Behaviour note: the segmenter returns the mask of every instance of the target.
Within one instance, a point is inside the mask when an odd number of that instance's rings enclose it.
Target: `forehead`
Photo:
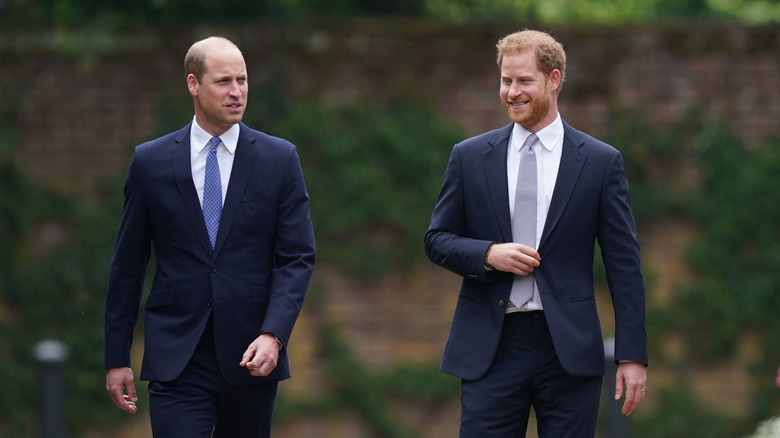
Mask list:
[[[500,71],[502,76],[536,75],[541,74],[541,71],[539,70],[535,54],[532,50],[521,52],[514,52],[506,54],[502,59]]]
[[[229,47],[212,50],[210,50],[205,59],[205,73],[212,75],[246,75],[246,66],[243,57],[239,51],[232,47]]]

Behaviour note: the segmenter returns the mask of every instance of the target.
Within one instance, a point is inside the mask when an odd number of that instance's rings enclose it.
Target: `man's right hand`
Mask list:
[[[486,261],[491,266],[499,271],[510,272],[517,275],[526,276],[531,274],[540,264],[540,256],[536,250],[528,246],[517,243],[505,243],[492,245],[487,255]]]
[[[137,400],[137,395],[134,384],[133,371],[128,367],[121,367],[119,368],[108,368],[106,375],[106,389],[111,397],[113,402],[117,407],[134,414],[137,410],[136,404]]]

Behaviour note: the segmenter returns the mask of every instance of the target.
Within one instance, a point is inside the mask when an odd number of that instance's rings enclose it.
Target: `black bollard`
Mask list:
[[[64,414],[64,397],[63,370],[67,357],[67,348],[64,343],[57,340],[44,340],[35,345],[33,352],[37,364],[38,376],[39,417],[40,438],[61,438],[65,437]]]
[[[619,401],[614,401],[614,394],[616,383],[616,378],[617,366],[615,363],[614,338],[605,338],[604,343],[606,368],[605,385],[605,394],[606,407],[604,419],[604,438],[629,438],[627,417],[621,413],[623,398]]]

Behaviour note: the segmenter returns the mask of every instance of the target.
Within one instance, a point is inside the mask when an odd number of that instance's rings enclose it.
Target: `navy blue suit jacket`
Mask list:
[[[593,260],[596,239],[600,245],[616,319],[616,359],[647,363],[644,284],[639,267],[639,250],[621,154],[615,148],[574,129],[564,122],[564,138],[560,168],[538,250],[542,260],[535,276],[555,349],[565,370],[572,375],[596,376],[604,373],[605,365],[603,342],[594,291]],[[426,253],[433,262],[463,277],[449,337],[441,365],[443,371],[468,380],[478,379],[489,370],[497,349],[513,278],[511,273],[484,270],[484,257],[490,243],[512,242],[506,166],[508,141],[512,129],[511,125],[465,140],[453,148],[442,186],[425,239]]]
[[[221,372],[230,384],[241,384],[289,378],[287,355],[281,354],[276,368],[268,377],[254,377],[239,364],[246,347],[264,331],[273,332],[286,346],[302,305],[315,260],[315,243],[309,213],[309,200],[295,147],[287,141],[253,130],[242,124],[216,242],[212,249],[192,178],[190,159],[190,124],[178,131],[137,147],[130,164],[125,185],[125,203],[109,273],[106,306],[104,364],[105,368],[130,366],[130,351],[142,296],[146,270],[153,247],[156,264],[151,290],[145,305],[145,338],[141,380],[169,381],[176,378],[188,363],[212,312],[216,354]]]

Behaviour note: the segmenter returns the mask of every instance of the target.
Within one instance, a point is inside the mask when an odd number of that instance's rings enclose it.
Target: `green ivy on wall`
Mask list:
[[[453,145],[465,137],[461,132],[448,123],[420,98],[404,92],[382,106],[366,103],[351,107],[324,107],[320,104],[291,104],[284,120],[269,131],[291,141],[298,146],[311,200],[311,211],[318,242],[318,252],[322,260],[334,263],[359,279],[374,279],[389,271],[406,268],[419,261],[423,253],[421,241],[440,187],[447,159]]]
[[[62,340],[70,348],[65,370],[67,391],[66,416],[71,431],[79,425],[118,418],[117,410],[107,402],[101,382],[103,297],[106,269],[119,212],[115,205],[96,207],[61,198],[31,183],[11,161],[1,161],[0,166],[0,302],[0,354],[3,358],[0,376],[4,388],[0,395],[0,436],[14,437],[31,436],[36,417],[36,369],[32,354],[33,345],[44,339],[51,338]]]

